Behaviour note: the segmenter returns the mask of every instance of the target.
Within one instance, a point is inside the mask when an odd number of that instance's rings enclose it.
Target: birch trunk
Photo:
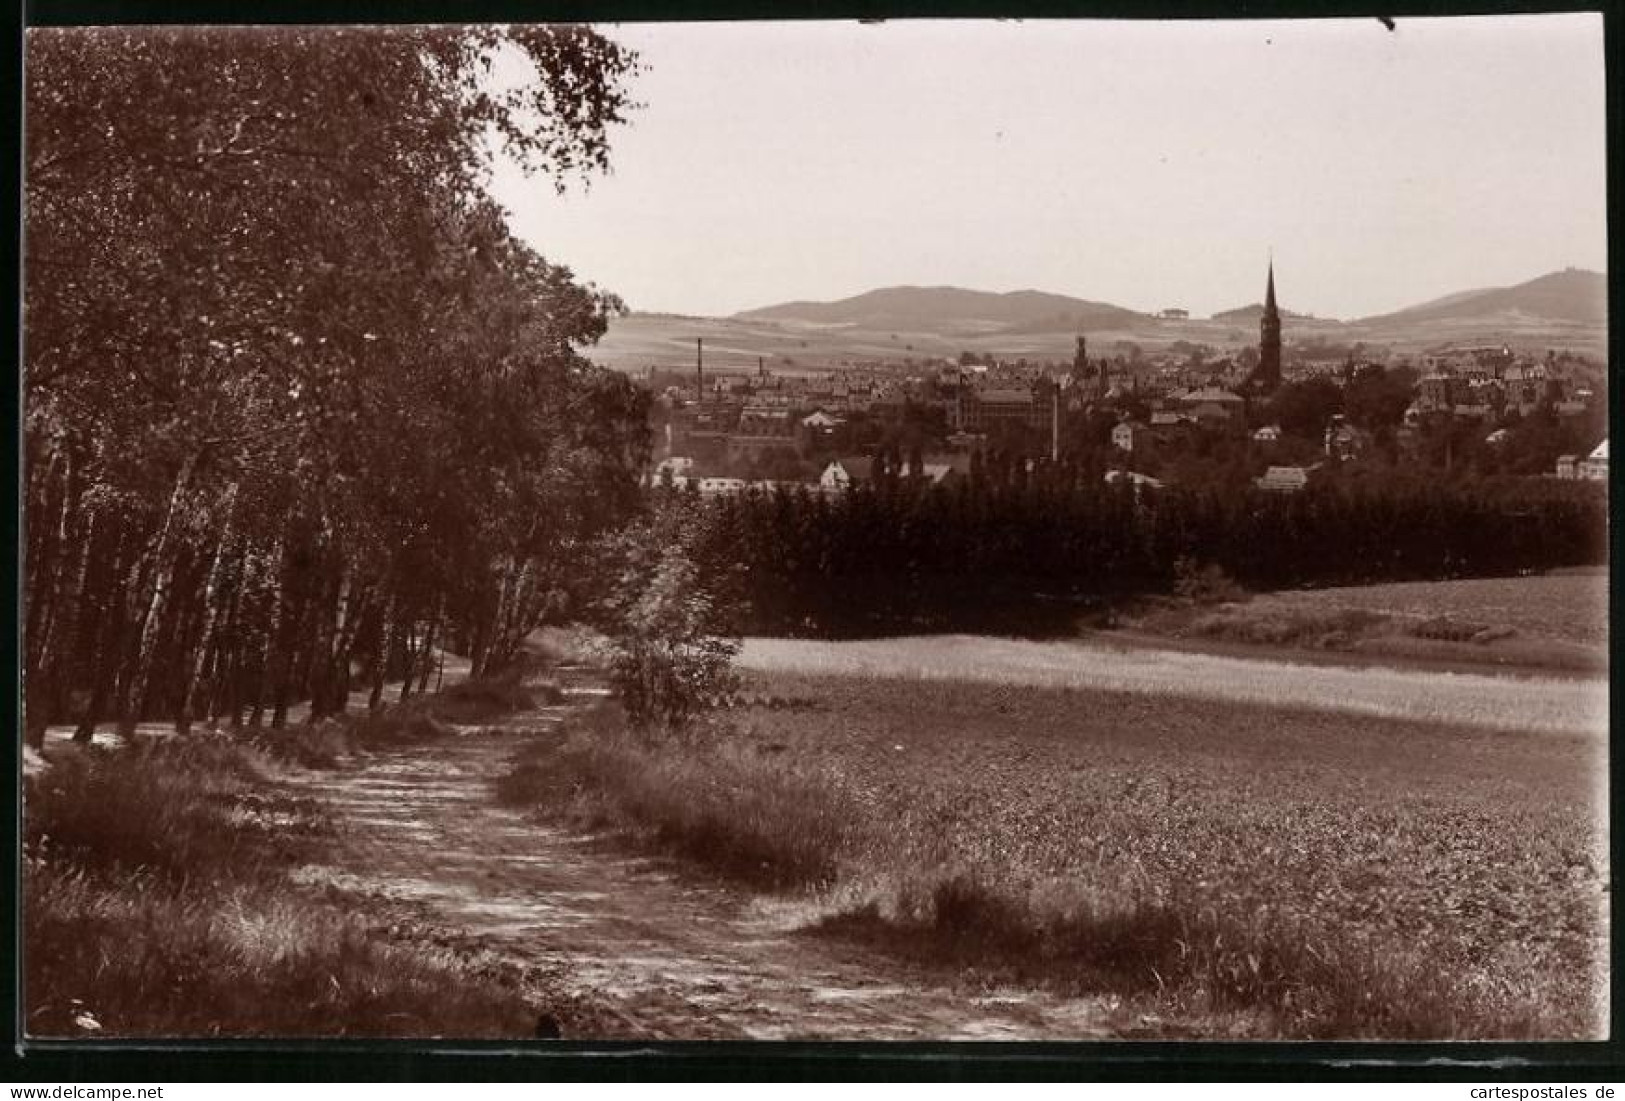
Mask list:
[[[177,732],[184,734],[189,730],[196,703],[198,688],[205,666],[214,651],[220,608],[219,592],[224,579],[224,568],[235,515],[236,486],[232,485],[227,492],[227,512],[222,531],[218,540],[205,584],[202,625],[182,691],[180,707],[176,722]]]

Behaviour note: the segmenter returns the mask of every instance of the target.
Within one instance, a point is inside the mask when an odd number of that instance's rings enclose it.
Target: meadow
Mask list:
[[[1204,602],[1146,599],[1117,613],[1114,626],[1129,633],[1124,642],[1141,635],[1153,636],[1153,643],[1212,649],[1232,644],[1409,668],[1476,670],[1486,667],[1526,674],[1562,673],[1605,676],[1608,669],[1608,582],[1606,568],[1560,569],[1533,576],[1394,583],[1248,594],[1235,586],[1223,599]]]
[[[1606,568],[1579,568],[1530,577],[1468,579],[1440,582],[1418,582],[1330,588],[1273,594],[1284,605],[1318,609],[1356,609],[1386,615],[1429,619],[1443,617],[1510,628],[1520,637],[1603,647],[1608,639],[1608,578]]]
[[[1206,691],[1176,692],[1062,672],[1007,640],[932,639],[838,644],[754,640],[746,647],[744,694],[728,716],[679,744],[628,735],[609,711],[565,738],[530,748],[502,787],[505,798],[679,854],[756,890],[799,892],[808,906],[807,935],[880,944],[984,992],[1014,983],[1118,997],[1121,1035],[1328,1038],[1594,1038],[1605,1034],[1607,864],[1603,828],[1605,743],[1592,701],[1563,712],[1556,681],[1549,700],[1515,711],[1529,685],[1476,704],[1468,690],[1493,686],[1494,677],[1432,678],[1458,688],[1423,707],[1316,707],[1356,691],[1313,681],[1283,704],[1227,691],[1215,672]],[[1279,666],[1275,683],[1304,685],[1305,667]],[[963,659],[944,666],[944,646]]]

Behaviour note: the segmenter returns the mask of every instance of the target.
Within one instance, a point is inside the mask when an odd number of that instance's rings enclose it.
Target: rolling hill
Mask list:
[[[874,330],[987,333],[1073,332],[1096,328],[1121,329],[1144,319],[1142,314],[1114,305],[1033,290],[993,293],[950,287],[903,287],[883,288],[834,302],[791,302],[748,311],[735,315],[740,320],[790,322]]]
[[[1255,303],[1249,305],[1212,314],[1210,321],[1228,324],[1244,323],[1251,326],[1257,326],[1263,312],[1263,303]],[[1314,318],[1285,309],[1281,309],[1280,313],[1283,319],[1292,320],[1318,321],[1323,319]]]
[[[717,319],[640,312],[613,319],[605,339],[588,353],[597,363],[638,372],[654,365],[679,366],[695,362],[695,338],[704,338],[706,366],[729,370],[828,368],[852,361],[884,361],[957,356],[966,349],[1010,357],[1070,359],[1076,333],[1087,334],[1091,348],[1121,354],[1134,344],[1149,352],[1185,340],[1229,349],[1257,343],[1259,305],[1244,306],[1206,319],[1165,320],[1110,304],[1032,290],[999,294],[951,287],[888,287],[834,302],[788,302]],[[1461,344],[1502,343],[1525,349],[1567,348],[1593,355],[1607,355],[1606,276],[1569,268],[1513,286],[1464,291],[1383,315],[1348,322],[1284,312],[1286,342],[1330,340],[1415,352]]]
[[[1607,280],[1604,274],[1569,267],[1511,287],[1481,289],[1451,295],[1380,316],[1362,319],[1359,324],[1385,324],[1475,320],[1503,315],[1517,315],[1554,321],[1607,324]]]

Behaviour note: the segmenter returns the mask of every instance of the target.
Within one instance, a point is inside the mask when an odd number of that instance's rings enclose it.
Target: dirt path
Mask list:
[[[489,789],[525,736],[559,721],[567,706],[526,713],[497,728],[472,729],[442,742],[377,754],[339,772],[307,774],[295,782],[331,803],[345,830],[332,867],[304,869],[304,877],[412,903],[430,920],[512,963],[528,966],[624,1023],[626,1033],[654,1039],[1102,1039],[1109,1005],[1013,990],[983,997],[949,989],[890,957],[797,934],[810,912],[791,901],[751,897],[684,876],[667,862],[618,854],[602,844],[528,819],[495,803]]]

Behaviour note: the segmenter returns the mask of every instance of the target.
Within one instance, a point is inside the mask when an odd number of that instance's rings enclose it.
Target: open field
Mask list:
[[[1261,647],[1303,660],[1334,660],[1435,670],[1474,671],[1486,668],[1533,674],[1562,672],[1605,676],[1609,667],[1607,570],[1586,568],[1528,577],[1402,583],[1265,593],[1210,605],[1154,600],[1118,615],[1117,626],[1129,632],[1099,634],[1101,640],[1238,651]]]
[[[924,869],[954,869],[989,895],[1042,909],[1047,894],[1065,908],[1212,910],[1242,926],[1277,921],[1266,943],[1283,929],[1360,970],[1372,959],[1423,961],[1444,979],[1443,1003],[1481,1007],[1435,1023],[1443,1035],[1493,1033],[1528,1012],[1523,1027],[1582,1036],[1596,1028],[1593,980],[1602,962],[1607,874],[1601,833],[1604,747],[1600,733],[1527,738],[1487,732],[1481,722],[1425,724],[1320,711],[1265,708],[1232,701],[859,675],[809,676],[782,673],[752,678],[756,689],[807,702],[804,709],[750,715],[741,726],[752,745],[789,767],[826,770],[854,796],[877,840],[852,859],[858,868],[896,872],[904,882]],[[1354,1026],[1369,1035],[1416,1026],[1366,1020]],[[1336,1034],[1342,1026],[1299,1022],[1307,1034]],[[1501,1022],[1474,1019],[1493,1004]]]
[[[1272,662],[1217,655],[1113,646],[1107,642],[1044,642],[962,635],[946,635],[836,643],[779,639],[748,639],[738,660],[742,669],[767,674],[805,674],[879,678],[926,695],[934,684],[982,684],[1011,692],[1034,689],[1129,693],[1139,696],[1190,700],[1215,705],[1261,705],[1322,711],[1353,717],[1408,719],[1527,734],[1593,733],[1606,729],[1607,690],[1605,681],[1533,677],[1523,678]]]
[[[1604,1033],[1607,898],[1604,687],[1600,682],[1415,674],[955,637],[830,644],[751,639],[743,655],[746,703],[707,737],[675,747],[619,738],[603,724],[523,754],[512,784],[547,813],[681,854],[754,889],[804,890],[807,935],[875,947],[938,970],[967,990],[1037,989],[1106,999],[1106,1025],[1118,1035],[1356,1037],[1594,1037]]]
[[[1542,576],[1386,584],[1273,594],[1271,598],[1287,606],[1321,609],[1356,609],[1390,615],[1424,618],[1445,617],[1512,628],[1524,638],[1590,645],[1605,645],[1608,637],[1608,578],[1606,568],[1556,571]]]

